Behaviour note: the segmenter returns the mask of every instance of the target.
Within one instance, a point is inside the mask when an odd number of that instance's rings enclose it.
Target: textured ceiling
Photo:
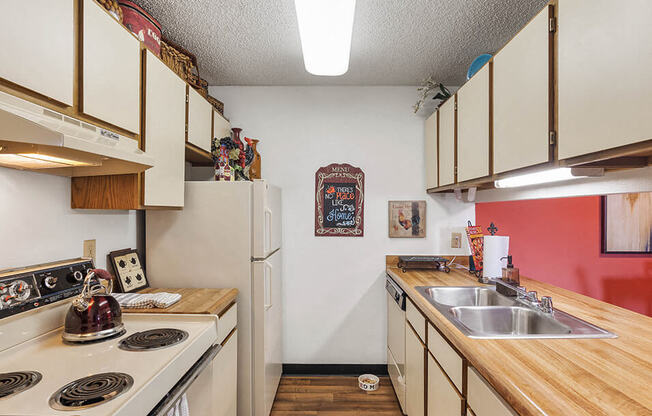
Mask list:
[[[304,68],[293,0],[135,0],[161,22],[163,35],[196,54],[201,74],[212,85],[417,85],[430,74],[437,80],[449,85],[460,85],[465,79],[466,70],[474,57],[482,53],[494,52],[502,46],[546,4],[545,0],[357,0],[349,73],[339,77],[318,77],[307,73]]]

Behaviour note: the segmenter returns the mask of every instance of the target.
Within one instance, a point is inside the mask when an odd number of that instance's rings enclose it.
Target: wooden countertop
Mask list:
[[[538,292],[539,296],[552,296],[555,307],[619,335],[614,339],[559,339],[491,340],[472,339],[465,336],[413,288],[417,286],[460,286],[481,285],[465,270],[452,270],[450,274],[430,270],[408,271],[404,273],[395,266],[395,257],[388,256],[387,272],[405,291],[408,296],[423,313],[494,387],[515,410],[523,416],[616,415],[652,415],[652,318],[563,289],[521,276],[521,285]]]
[[[236,299],[238,293],[237,289],[176,288],[146,288],[138,293],[154,293],[163,292],[178,293],[182,295],[182,299],[168,308],[159,308],[131,309],[123,308],[123,312],[128,313],[160,313],[183,314],[206,314],[219,315],[231,305]]]

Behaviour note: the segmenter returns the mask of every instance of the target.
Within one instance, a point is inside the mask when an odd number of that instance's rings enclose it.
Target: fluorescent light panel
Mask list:
[[[502,188],[519,187],[568,180],[585,176],[574,176],[571,172],[571,168],[558,168],[555,169],[520,175],[494,181],[495,188]]]
[[[337,76],[345,74],[348,70],[356,0],[295,0],[295,4],[304,60],[304,64],[307,71],[312,74],[322,76]]]

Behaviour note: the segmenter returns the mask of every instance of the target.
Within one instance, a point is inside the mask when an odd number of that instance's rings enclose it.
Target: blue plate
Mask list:
[[[468,80],[478,71],[491,59],[492,55],[490,54],[481,54],[473,60],[473,61],[469,67],[467,73],[467,80]]]

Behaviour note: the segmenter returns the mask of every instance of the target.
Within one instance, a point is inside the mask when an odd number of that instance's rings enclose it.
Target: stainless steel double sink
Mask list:
[[[521,339],[544,338],[614,338],[616,335],[567,313],[556,309],[551,313],[545,313],[531,307],[515,297],[504,296],[491,287],[462,286],[458,287],[444,286],[420,286],[415,289],[421,294],[457,328],[468,337],[482,339]]]

